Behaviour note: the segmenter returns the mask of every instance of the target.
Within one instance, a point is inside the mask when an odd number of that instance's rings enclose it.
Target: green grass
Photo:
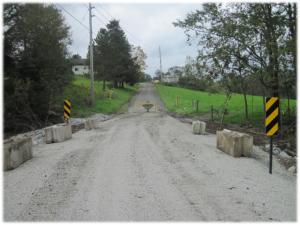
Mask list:
[[[102,99],[95,99],[95,107],[93,108],[82,104],[76,105],[71,103],[71,117],[87,117],[91,115],[96,113],[109,114],[114,114],[123,112],[127,109],[126,105],[135,94],[139,87],[139,85],[132,86],[124,85],[124,88],[116,88],[108,89],[107,85],[110,83],[106,81],[106,90],[113,92],[117,92],[117,99],[110,98],[112,99],[105,99],[103,102]],[[82,75],[75,75],[75,79],[74,84],[82,84],[87,87],[91,87],[91,80]],[[101,91],[103,88],[103,82],[94,82],[94,92]],[[66,92],[64,98],[67,99],[72,95],[72,91],[70,87]]]
[[[160,98],[165,104],[165,106],[169,111],[181,114],[192,115],[198,115],[206,113],[211,113],[211,106],[218,109],[227,108],[229,115],[225,115],[224,120],[224,124],[239,124],[244,125],[248,124],[256,127],[260,127],[264,126],[264,113],[263,98],[260,96],[253,96],[253,108],[252,105],[252,96],[247,94],[248,114],[248,119],[246,119],[245,112],[245,106],[244,95],[240,94],[232,95],[230,100],[227,101],[227,105],[223,105],[225,101],[227,96],[224,94],[210,94],[206,92],[195,91],[176,87],[163,86],[160,84],[155,84],[157,91],[157,93]],[[199,100],[199,111],[196,111],[196,107],[192,108],[192,99]],[[221,115],[217,115],[214,110],[214,120],[218,121],[221,119]],[[175,105],[176,97],[181,97],[181,105]],[[282,106],[286,111],[287,105],[287,100],[282,100]],[[290,100],[290,106],[292,107],[296,105],[296,100]],[[253,118],[252,115],[252,107],[253,109]],[[173,94],[173,100],[171,99]],[[183,109],[186,107],[185,111]]]

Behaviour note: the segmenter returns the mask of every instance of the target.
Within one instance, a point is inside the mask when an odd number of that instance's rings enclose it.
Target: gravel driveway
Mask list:
[[[33,147],[33,158],[12,171],[4,172],[3,213],[4,221],[147,221],[196,221],[200,222],[211,221],[296,221],[296,192],[296,176],[290,173],[274,159],[273,164],[273,175],[269,174],[268,166],[269,158],[268,154],[255,146],[253,158],[232,158],[216,148],[216,134],[192,135],[192,126],[167,115],[162,103],[156,95],[153,85],[143,84],[126,113],[118,115],[111,119],[101,122],[99,129],[87,131],[83,129],[73,134],[72,139],[61,143],[45,144],[43,140]],[[153,108],[148,112],[140,105],[135,112],[134,102],[147,102],[158,102],[158,113]]]

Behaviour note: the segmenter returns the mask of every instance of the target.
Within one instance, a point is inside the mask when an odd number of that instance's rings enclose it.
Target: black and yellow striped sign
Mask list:
[[[69,119],[70,117],[71,112],[70,107],[71,109],[71,104],[69,100],[65,100],[64,103],[64,117]]]
[[[270,97],[272,98],[267,98],[266,103],[266,135],[269,136],[277,135],[278,133],[279,112],[279,101],[278,97]]]

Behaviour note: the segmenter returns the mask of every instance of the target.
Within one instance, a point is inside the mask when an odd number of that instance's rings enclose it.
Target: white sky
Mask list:
[[[174,26],[171,22],[175,22],[179,19],[183,20],[188,12],[194,11],[201,8],[201,0],[197,3],[169,2],[163,1],[160,3],[156,2],[152,3],[138,3],[134,2],[126,3],[121,2],[115,3],[110,3],[113,1],[98,1],[90,3],[95,7],[91,13],[96,16],[92,18],[92,29],[95,34],[102,28],[106,28],[105,25],[113,18],[120,20],[120,24],[130,43],[136,46],[140,46],[148,56],[146,63],[149,66],[145,72],[153,77],[157,69],[160,69],[159,46],[161,47],[162,71],[165,72],[172,66],[184,66],[186,57],[188,55],[193,57],[197,57],[197,44],[195,40],[191,47],[186,42],[187,38],[183,29]],[[86,58],[87,50],[89,43],[89,19],[88,6],[89,2],[58,2],[68,13],[62,9],[62,12],[66,19],[66,22],[71,26],[73,42],[69,49],[72,54],[79,54],[82,58]],[[74,17],[88,28],[86,28],[73,18]],[[55,2],[57,7],[61,9]],[[93,35],[93,39],[97,35]]]

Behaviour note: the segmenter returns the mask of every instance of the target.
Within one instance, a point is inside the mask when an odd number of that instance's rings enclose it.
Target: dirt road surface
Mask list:
[[[4,172],[3,211],[3,221],[147,221],[196,221],[200,222],[211,221],[296,221],[296,176],[290,173],[274,159],[272,176],[268,170],[268,154],[255,146],[253,158],[232,158],[216,148],[216,134],[192,135],[192,126],[167,115],[162,103],[156,95],[154,85],[142,84],[128,111],[109,120],[100,123],[100,128],[88,131],[81,130],[72,135],[72,139],[59,143],[48,144],[40,143],[34,146],[33,158],[14,170]],[[134,102],[147,102],[158,102],[158,112],[153,108],[148,112],[140,105],[135,112]]]

